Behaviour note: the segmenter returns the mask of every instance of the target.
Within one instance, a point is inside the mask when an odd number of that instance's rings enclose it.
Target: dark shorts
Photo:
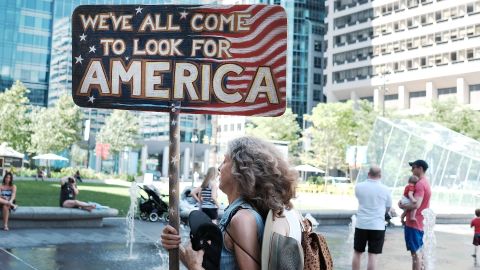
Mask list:
[[[385,230],[367,230],[363,229],[355,228],[354,243],[354,250],[358,252],[365,252],[365,248],[368,242],[368,252],[374,254],[381,254],[383,247],[385,235]]]
[[[480,245],[480,234],[474,234],[473,241],[473,245],[478,246]]]
[[[420,230],[406,226],[404,228],[404,233],[406,245],[407,250],[408,250],[415,253],[416,252],[423,246],[423,238],[424,232]]]
[[[200,209],[208,216],[211,218],[210,219],[214,220],[218,219],[218,209],[216,208],[204,208]]]

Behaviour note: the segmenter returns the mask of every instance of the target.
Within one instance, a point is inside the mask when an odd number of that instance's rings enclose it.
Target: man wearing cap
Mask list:
[[[367,269],[372,270],[376,269],[376,265],[377,255],[382,253],[385,234],[385,213],[389,211],[392,205],[391,194],[387,187],[381,183],[381,169],[376,166],[372,166],[369,170],[368,175],[368,179],[362,183],[358,183],[355,188],[355,194],[358,200],[359,205],[357,215],[354,238],[354,254],[352,260],[352,270],[359,270],[361,263],[361,257],[368,243],[368,258]]]
[[[411,220],[410,215],[406,215],[406,221],[404,231],[406,245],[412,256],[412,270],[421,270],[423,266],[421,249],[423,246],[423,241],[424,227],[423,222],[424,218],[422,212],[424,209],[429,208],[431,193],[430,185],[425,175],[425,173],[428,168],[428,164],[423,160],[417,160],[409,163],[413,175],[417,176],[419,179],[415,186],[414,197],[418,200],[414,203],[408,205],[404,205],[399,202],[399,207],[405,210],[410,210],[417,209],[415,216],[416,220]]]

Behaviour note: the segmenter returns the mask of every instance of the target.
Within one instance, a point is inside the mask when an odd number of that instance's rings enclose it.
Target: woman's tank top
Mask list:
[[[257,226],[257,239],[260,246],[262,241],[264,226],[264,222],[261,216],[258,212],[254,210],[252,206],[241,198],[238,198],[227,207],[219,223],[220,228],[223,236],[223,241],[221,254],[220,269],[223,270],[235,270],[239,269],[238,264],[236,261],[235,255],[232,251],[228,250],[225,246],[225,232],[228,225],[231,219],[236,212],[240,209],[249,209],[254,216]]]

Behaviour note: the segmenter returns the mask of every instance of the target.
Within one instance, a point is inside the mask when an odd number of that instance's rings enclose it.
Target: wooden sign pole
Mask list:
[[[180,230],[179,225],[180,221],[179,212],[179,184],[178,180],[180,155],[180,125],[179,121],[180,107],[180,102],[173,103],[170,110],[169,135],[169,224],[176,229],[180,235]],[[173,249],[169,251],[169,270],[179,270],[179,249]]]

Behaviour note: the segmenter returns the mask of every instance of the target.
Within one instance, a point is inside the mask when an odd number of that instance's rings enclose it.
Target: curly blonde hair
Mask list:
[[[261,139],[253,137],[241,137],[231,141],[228,146],[227,155],[232,159],[232,174],[238,185],[240,195],[256,209],[265,220],[270,209],[277,215],[281,215],[284,208],[291,209],[292,207],[291,199],[295,197],[295,191],[298,179],[298,173],[283,157],[279,150],[272,144]]]

